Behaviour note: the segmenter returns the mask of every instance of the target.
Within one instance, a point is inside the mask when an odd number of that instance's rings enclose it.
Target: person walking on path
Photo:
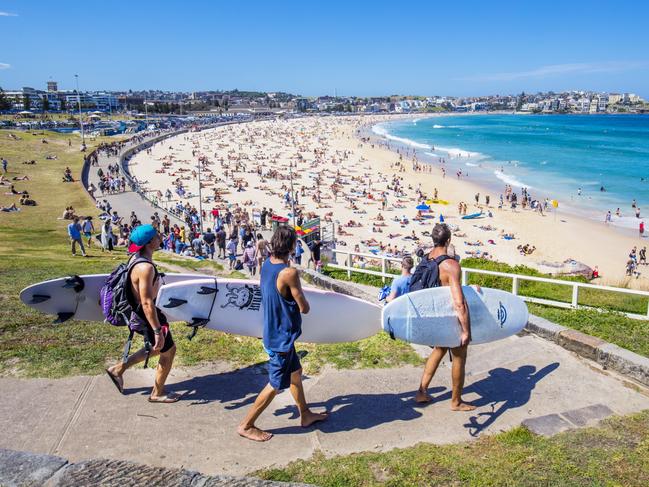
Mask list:
[[[269,441],[273,435],[256,427],[255,423],[261,414],[270,404],[279,391],[289,388],[298,408],[301,420],[301,426],[306,428],[316,422],[326,420],[327,413],[313,413],[306,402],[302,381],[302,368],[293,342],[301,335],[301,314],[307,314],[310,308],[302,289],[298,272],[295,268],[290,267],[289,258],[295,246],[297,236],[293,228],[282,226],[276,230],[271,240],[271,257],[265,261],[261,270],[261,288],[264,322],[263,341],[264,347],[269,356],[268,370],[269,382],[259,394],[250,410],[237,429],[238,435],[256,441]]]
[[[119,392],[123,394],[124,381],[123,376],[126,370],[143,361],[149,356],[161,355],[155,373],[154,385],[148,400],[154,403],[172,403],[180,400],[180,395],[165,392],[165,383],[173,364],[176,348],[166,317],[156,306],[155,299],[161,283],[160,275],[153,261],[153,254],[155,250],[159,249],[162,242],[162,238],[152,225],[139,225],[131,234],[130,239],[129,252],[133,254],[128,263],[132,264],[127,281],[127,292],[133,308],[135,317],[144,324],[149,342],[154,344],[150,352],[143,348],[129,356],[125,362],[121,361],[106,370],[106,372],[115,385]]]
[[[71,243],[71,251],[73,256],[76,256],[76,245],[78,244],[80,248],[81,252],[84,257],[87,257],[83,243],[81,235],[81,226],[79,222],[79,217],[75,216],[72,223],[69,224],[67,228],[68,233]]]
[[[465,369],[468,347],[471,337],[470,318],[467,304],[461,286],[461,268],[459,263],[453,258],[448,255],[448,249],[451,239],[451,232],[447,224],[436,224],[432,232],[432,236],[434,247],[427,256],[423,258],[419,266],[433,265],[438,268],[436,283],[425,283],[424,287],[449,286],[455,311],[461,328],[460,346],[450,349],[452,360],[452,386],[451,409],[455,411],[469,411],[474,410],[475,406],[463,402],[461,397],[465,376]],[[415,399],[419,403],[427,403],[433,400],[427,391],[429,385],[441,361],[449,349],[445,347],[434,347],[426,363]],[[419,267],[411,279],[411,285],[415,282],[418,273]]]

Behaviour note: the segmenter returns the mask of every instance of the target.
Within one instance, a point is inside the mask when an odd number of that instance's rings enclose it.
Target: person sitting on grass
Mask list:
[[[34,200],[29,198],[29,194],[26,193],[21,196],[20,201],[19,203],[24,206],[36,206],[37,204]]]

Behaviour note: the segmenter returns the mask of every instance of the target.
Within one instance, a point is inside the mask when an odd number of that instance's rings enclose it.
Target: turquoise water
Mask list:
[[[614,218],[616,224],[636,228],[637,221],[630,205],[635,198],[644,216],[649,214],[649,115],[468,115],[463,116],[444,116],[384,123],[372,127],[374,133],[388,139],[391,144],[417,152],[418,159],[428,160],[439,166],[439,157],[446,159],[447,177],[453,176],[460,168],[472,181],[481,183],[500,193],[507,182],[517,188],[528,187],[534,198],[541,199],[546,197],[559,200],[561,207],[579,210],[596,219],[603,219],[605,211],[621,208],[622,218]]]

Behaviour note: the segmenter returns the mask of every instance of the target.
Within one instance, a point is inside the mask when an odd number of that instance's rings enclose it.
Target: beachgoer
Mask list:
[[[206,252],[210,259],[214,259],[216,235],[212,233],[211,228],[207,228],[206,232],[204,233],[202,237],[206,247]]]
[[[218,258],[226,258],[226,237],[227,239],[226,232],[222,226],[217,229],[216,234],[216,238],[218,250]]]
[[[111,219],[106,219],[102,225],[101,235],[101,239],[102,251],[106,251],[113,252],[113,240],[112,223]]]
[[[270,252],[269,243],[264,239],[262,234],[258,233],[256,237],[257,241],[256,246],[256,255],[258,266],[260,269],[266,259],[270,256]]]
[[[227,245],[227,250],[229,262],[229,269],[231,270],[235,267],[235,263],[237,255],[238,240],[236,234],[233,233],[230,237],[229,241]]]
[[[463,402],[461,397],[465,376],[465,367],[468,348],[471,338],[470,318],[467,304],[462,289],[461,268],[459,263],[454,259],[448,256],[448,249],[451,239],[451,232],[447,224],[436,224],[431,233],[434,246],[426,258],[430,260],[435,259],[439,268],[438,286],[449,286],[454,307],[461,328],[460,345],[449,350],[452,356],[452,384],[451,409],[455,411],[467,411],[474,410],[475,406]],[[447,351],[448,347],[434,347],[426,363],[419,388],[416,394],[416,402],[423,403],[431,402],[432,398],[427,391],[429,385],[440,363]]]
[[[153,261],[153,253],[160,248],[162,241],[160,234],[150,225],[140,225],[132,231],[130,238],[129,252],[133,254],[128,262],[141,261],[133,265],[128,279],[130,296],[135,314],[139,320],[145,324],[147,338],[153,345],[149,352],[144,348],[129,356],[126,362],[120,362],[105,370],[119,391],[123,394],[123,375],[126,370],[150,356],[160,355],[155,375],[154,385],[148,400],[154,403],[173,403],[180,399],[179,394],[165,393],[165,382],[171,370],[176,350],[166,317],[156,306],[155,299],[161,283],[159,277],[159,273]]]
[[[81,226],[79,222],[79,217],[75,216],[73,219],[73,222],[68,225],[67,229],[71,244],[71,252],[73,256],[76,256],[76,245],[78,244],[81,250],[82,256],[87,257],[83,243],[81,235]]]
[[[248,268],[248,270],[251,276],[255,276],[258,262],[257,259],[257,251],[255,246],[252,241],[248,241],[245,248],[243,252],[243,262]]]
[[[88,240],[87,239],[87,244],[89,248],[91,247],[92,239],[92,234],[94,231],[94,225],[92,221],[92,216],[87,216],[84,221],[82,225],[82,230],[84,235]]]
[[[409,256],[405,256],[402,260],[401,265],[401,276],[394,278],[391,284],[390,293],[386,298],[386,303],[388,303],[400,296],[407,293],[410,285],[411,275],[411,271],[414,266],[414,262],[413,258]]]
[[[300,239],[297,239],[296,248],[295,246],[294,260],[296,264],[301,265],[301,261],[304,250],[302,242]]]
[[[297,236],[292,227],[282,226],[277,228],[271,240],[272,253],[262,266],[260,283],[264,321],[263,344],[269,356],[268,372],[270,381],[259,394],[250,410],[237,429],[239,435],[255,441],[266,441],[271,439],[273,435],[256,427],[255,422],[272,401],[279,391],[290,387],[290,391],[298,407],[302,428],[327,418],[327,413],[315,413],[310,410],[305,398],[302,382],[302,369],[294,343],[301,334],[301,314],[307,314],[310,308],[302,289],[298,272],[289,265],[289,256],[295,247]]]

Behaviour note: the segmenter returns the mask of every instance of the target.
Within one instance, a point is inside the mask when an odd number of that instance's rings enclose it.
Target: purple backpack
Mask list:
[[[105,321],[115,326],[124,326],[128,325],[130,332],[129,337],[125,345],[123,355],[123,362],[126,363],[130,350],[133,337],[135,332],[143,334],[147,355],[144,366],[146,369],[148,362],[148,354],[151,348],[151,344],[146,333],[146,324],[134,311],[131,302],[130,277],[130,273],[133,267],[137,264],[143,262],[153,263],[145,258],[139,257],[128,263],[122,263],[111,273],[100,290],[100,302]]]
[[[100,290],[100,301],[105,321],[115,326],[124,326],[128,325],[134,331],[142,332],[141,321],[132,319],[134,314],[130,296],[131,292],[130,287],[130,272],[135,265],[142,262],[151,262],[147,259],[139,257],[128,263],[122,263],[111,273]]]

